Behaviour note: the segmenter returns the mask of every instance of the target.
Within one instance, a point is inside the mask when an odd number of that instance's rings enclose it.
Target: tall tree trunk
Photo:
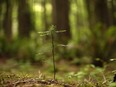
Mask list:
[[[107,29],[111,24],[111,22],[112,24],[111,19],[108,7],[107,2],[107,0],[101,0],[103,1],[99,0],[96,0],[95,4],[96,2],[95,6],[95,10],[96,18],[97,22],[99,22],[103,25],[103,29]]]
[[[18,29],[19,37],[23,38],[27,37],[25,38],[29,38],[30,36],[31,29],[33,28],[32,18],[30,9],[29,2],[28,0],[18,0]]]
[[[11,41],[12,37],[12,4],[11,0],[6,0],[5,3],[6,8],[4,17],[3,26],[5,37],[7,41]]]
[[[103,1],[99,0],[86,0],[86,4],[88,13],[88,19],[90,24],[90,28],[93,29],[97,26],[96,25],[100,23],[101,24],[103,28],[102,27],[103,30],[108,28],[112,23],[111,18],[108,7],[107,2],[107,0],[101,0]]]
[[[48,24],[46,12],[46,0],[42,0],[41,4],[43,8],[43,14],[42,12],[43,18],[44,29],[45,28],[44,30],[47,30],[48,26]]]
[[[113,25],[116,26],[116,15],[115,17],[116,9],[116,0],[111,0],[111,10],[110,8],[112,16]]]
[[[0,33],[1,35],[2,23],[2,2],[0,0]]]
[[[89,26],[91,30],[94,29],[96,23],[94,22],[96,21],[95,18],[94,5],[95,0],[85,0],[86,5],[88,13],[88,16]]]
[[[93,60],[95,65],[98,66],[102,66],[103,63],[100,61],[96,61],[95,57],[96,58],[101,58],[101,60],[102,60],[106,59],[103,57],[105,57],[101,51],[100,52],[100,48],[101,50],[99,42],[95,39],[99,39],[98,38],[100,39],[97,34],[97,31],[101,32],[99,33],[102,35],[100,35],[102,39],[104,36],[105,35],[101,33],[105,33],[107,30],[112,24],[112,20],[108,6],[107,0],[101,0],[103,1],[99,0],[86,0],[86,4],[88,13],[88,17],[90,28],[93,34],[93,44],[92,42],[93,46],[92,44],[94,51],[93,55],[94,59]],[[98,27],[98,29],[96,32],[96,30],[94,30]],[[99,28],[98,25],[99,25],[100,25]]]
[[[69,5],[69,3],[70,5],[69,0],[52,0],[53,12],[53,24],[55,25],[58,30],[62,30],[63,29],[64,30],[65,28],[66,32],[59,35],[60,37],[57,39],[63,43],[67,43],[68,41],[69,39],[70,41],[71,36],[70,32],[69,17],[69,9],[70,11]]]

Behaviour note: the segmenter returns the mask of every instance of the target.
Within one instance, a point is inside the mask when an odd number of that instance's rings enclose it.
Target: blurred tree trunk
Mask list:
[[[46,12],[46,0],[42,0],[41,5],[42,3],[43,10],[43,14],[42,12],[43,18],[44,27],[45,29],[43,30],[47,30],[48,26],[48,24]]]
[[[32,14],[30,8],[29,1],[27,0],[18,0],[18,29],[19,37],[23,38],[27,37],[25,38],[29,38],[30,37],[30,33],[33,27]]]
[[[70,41],[71,36],[70,32],[69,17],[69,12],[70,8],[69,4],[70,6],[69,0],[52,0],[52,4],[53,8],[52,7],[53,11],[53,25],[55,25],[58,30],[62,30],[62,29],[67,31],[64,33],[60,33],[59,36],[61,36],[57,39],[62,43],[68,43],[69,39]]]
[[[86,4],[88,13],[89,26],[93,35],[93,44],[92,42],[93,46],[92,44],[94,50],[93,59],[94,57],[93,62],[96,66],[103,66],[103,64],[101,60],[105,60],[105,56],[103,54],[100,50],[101,49],[100,46],[99,42],[96,40],[98,37],[97,33],[98,31],[102,32],[99,34],[101,34],[100,37],[103,38],[104,36],[102,33],[105,33],[108,28],[112,25],[112,20],[110,12],[108,6],[107,0],[101,0],[103,1],[99,0],[86,0]],[[96,58],[100,58],[101,59],[100,61],[96,61]],[[96,32],[96,28],[98,28],[97,30]]]
[[[0,33],[1,35],[2,23],[2,12],[3,8],[2,10],[2,4],[3,4],[0,0]]]
[[[116,0],[111,0],[111,11],[112,17],[113,25],[116,26],[116,15],[115,17],[116,11]]]
[[[103,24],[102,29],[106,30],[109,26],[111,26],[112,23],[110,13],[108,7],[108,5],[107,0],[101,0],[103,1],[99,0],[96,0],[95,5],[95,12],[96,16],[95,14],[97,23],[101,23],[102,26]]]
[[[6,0],[5,2],[6,10],[5,8],[5,13],[3,21],[3,26],[5,37],[8,42],[12,40],[12,0]]]
[[[112,23],[112,19],[111,21],[112,18],[111,18],[107,3],[107,0],[101,0],[103,1],[99,0],[86,0],[86,4],[88,13],[88,17],[90,28],[93,29],[95,28],[97,24],[100,24],[102,28],[102,30],[104,30],[108,28]]]
[[[88,17],[89,25],[90,29],[93,29],[94,28],[96,23],[95,24],[95,19],[94,14],[95,16],[94,8],[94,4],[95,0],[85,0],[86,5],[88,13]]]

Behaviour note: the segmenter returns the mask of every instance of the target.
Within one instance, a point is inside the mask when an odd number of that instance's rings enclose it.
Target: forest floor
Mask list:
[[[0,63],[0,87],[116,87],[116,82],[113,82],[113,78],[116,71],[115,67],[113,63],[109,64],[106,66],[102,68],[94,67],[95,66],[88,64],[90,65],[84,65],[78,66],[72,65],[65,61],[61,61],[61,62],[57,64],[57,71],[55,81],[53,78],[53,70],[50,65],[50,67],[46,65],[42,65],[34,66],[29,63],[23,63],[25,64],[19,63],[13,60],[9,60],[5,61],[6,60],[1,60]]]

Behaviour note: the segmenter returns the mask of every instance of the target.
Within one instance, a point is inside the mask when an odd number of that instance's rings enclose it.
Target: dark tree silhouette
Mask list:
[[[59,35],[62,37],[59,38],[61,42],[66,43],[70,40],[71,36],[70,32],[69,17],[69,10],[70,10],[69,6],[70,8],[69,4],[70,6],[69,0],[52,0],[53,12],[53,24],[57,26],[55,27],[59,30],[63,30],[62,29],[64,30],[65,28],[66,32],[66,33]]]
[[[12,4],[11,0],[6,0],[5,3],[6,10],[5,13],[3,22],[3,26],[5,37],[7,41],[11,41],[12,37]]]
[[[21,38],[26,37],[28,37],[26,38],[30,37],[30,33],[33,27],[32,14],[30,8],[30,6],[28,0],[18,0],[18,29],[19,37],[23,37]]]
[[[99,43],[98,40],[95,39],[99,37],[98,36],[96,33],[99,31],[100,32],[100,36],[101,38],[99,39],[104,38],[104,34],[101,33],[105,33],[112,24],[112,18],[111,13],[109,9],[107,0],[101,0],[103,1],[99,0],[86,0],[86,5],[88,13],[89,26],[91,30],[91,31],[93,34],[93,38],[92,45],[94,50],[93,55],[93,63],[97,66],[103,66],[102,60],[103,62],[103,60],[108,61],[106,58],[106,57],[103,52],[104,51],[100,51],[101,48]],[[96,61],[96,58],[100,58],[101,59],[100,61]],[[98,28],[97,30],[98,30],[97,32],[95,29]]]

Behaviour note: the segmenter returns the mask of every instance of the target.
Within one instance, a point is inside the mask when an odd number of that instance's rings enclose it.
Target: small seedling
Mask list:
[[[39,36],[43,36],[50,35],[51,37],[52,51],[52,58],[53,64],[54,76],[54,80],[56,80],[56,71],[55,58],[55,43],[54,45],[55,40],[54,35],[57,33],[61,33],[66,31],[67,30],[56,31],[56,27],[53,25],[52,25],[49,31],[41,32],[37,32],[41,35]],[[64,46],[66,45],[62,45],[60,46]]]

